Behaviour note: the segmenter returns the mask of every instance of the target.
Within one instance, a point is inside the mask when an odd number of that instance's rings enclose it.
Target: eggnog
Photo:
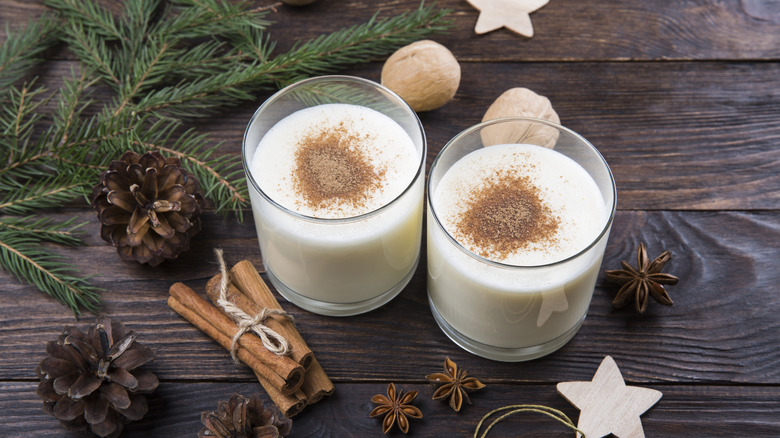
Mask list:
[[[461,157],[445,157],[448,169],[436,169],[441,163],[434,164],[429,185],[428,236],[428,292],[433,313],[442,329],[459,345],[477,354],[498,360],[526,360],[546,354],[565,344],[577,331],[587,311],[603,255],[614,203],[614,191],[605,191],[578,162],[554,150],[531,144],[507,144],[485,147],[478,146],[467,152],[461,149]]]
[[[266,130],[248,128],[246,142],[250,136],[256,142],[250,157],[245,157],[252,181],[250,193],[262,255],[270,279],[285,298],[306,309],[327,315],[346,315],[365,312],[379,306],[396,295],[410,279],[418,262],[421,236],[425,145],[424,136],[414,113],[410,111],[415,123],[400,123],[383,113],[365,106],[343,103],[327,103],[299,109],[278,120]]]
[[[261,190],[282,206],[305,216],[333,219],[350,218],[371,212],[387,204],[400,195],[414,178],[419,166],[419,155],[410,137],[400,126],[387,116],[369,108],[346,104],[325,104],[299,110],[281,120],[267,132],[257,146],[251,169]]]
[[[474,253],[500,263],[518,266],[535,266],[549,264],[568,258],[587,246],[602,230],[607,214],[601,194],[596,184],[584,169],[572,160],[553,150],[538,146],[525,144],[509,144],[486,147],[472,152],[455,163],[439,182],[432,200],[433,206],[442,225],[459,243]]]

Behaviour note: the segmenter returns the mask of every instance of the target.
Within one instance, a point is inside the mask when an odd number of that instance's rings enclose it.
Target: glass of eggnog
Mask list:
[[[243,139],[243,161],[262,257],[269,279],[283,297],[302,308],[319,314],[341,316],[363,313],[379,307],[394,298],[411,279],[419,260],[421,242],[426,140],[422,126],[414,111],[395,93],[373,81],[347,76],[324,76],[300,81],[279,91],[262,104],[250,120]]]
[[[514,117],[487,121],[463,131],[446,144],[433,163],[428,180],[427,245],[429,303],[435,319],[446,335],[464,349],[480,356],[501,361],[524,361],[544,356],[560,348],[574,336],[586,317],[616,208],[616,188],[610,169],[601,154],[582,136],[558,124],[538,119]]]

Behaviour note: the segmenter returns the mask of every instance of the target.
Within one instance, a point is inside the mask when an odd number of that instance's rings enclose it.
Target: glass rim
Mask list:
[[[571,129],[560,124],[543,119],[523,116],[511,116],[484,121],[465,129],[457,134],[445,144],[435,158],[431,166],[426,184],[427,200],[427,206],[434,220],[435,224],[456,247],[468,256],[480,262],[500,268],[514,270],[547,268],[564,264],[578,258],[592,249],[606,235],[614,221],[616,210],[617,201],[616,184],[611,169],[601,153],[584,137]],[[445,151],[457,140],[476,131],[491,125],[507,122],[519,122],[522,121],[543,124],[567,133],[575,137],[592,150],[601,161],[609,176],[612,193],[612,204],[609,216],[604,226],[598,234],[586,247],[572,255],[560,260],[548,263],[535,265],[519,265],[504,263],[489,259],[473,252],[456,240],[443,226],[433,206],[431,186],[432,181],[431,177]]]
[[[276,208],[294,217],[316,223],[348,223],[360,221],[374,216],[393,206],[400,199],[411,190],[420,176],[424,172],[427,155],[427,140],[423,126],[416,112],[397,93],[378,83],[364,78],[346,75],[325,75],[304,79],[282,88],[267,99],[257,108],[247,124],[242,140],[242,163],[248,183],[252,185],[263,198]],[[340,218],[324,218],[306,215],[290,209],[278,203],[262,190],[257,183],[247,162],[247,138],[250,128],[262,112],[272,104],[295,88],[307,85],[313,82],[340,82],[354,82],[373,87],[393,97],[404,110],[413,117],[419,132],[422,148],[420,152],[419,162],[414,176],[404,189],[390,201],[375,209],[359,215]]]

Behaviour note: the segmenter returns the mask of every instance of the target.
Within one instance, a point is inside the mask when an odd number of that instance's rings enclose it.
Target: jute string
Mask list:
[[[473,438],[486,438],[490,430],[498,423],[511,415],[523,412],[534,412],[546,415],[560,422],[569,428],[577,432],[579,437],[585,438],[584,432],[575,426],[572,420],[566,414],[559,410],[542,405],[525,404],[519,405],[511,405],[502,407],[494,410],[484,415],[476,427]],[[484,431],[481,430],[483,425],[492,415],[502,413],[500,416],[492,420],[486,427]]]
[[[226,298],[229,286],[229,274],[223,256],[223,251],[219,249],[214,249],[220,267],[221,279],[217,304],[238,324],[238,330],[232,339],[230,352],[234,363],[239,364],[237,355],[238,341],[241,336],[250,331],[257,334],[265,348],[277,355],[288,355],[291,350],[289,343],[284,337],[264,324],[267,319],[274,316],[278,316],[294,323],[293,317],[283,310],[278,309],[264,308],[257,314],[252,317]]]

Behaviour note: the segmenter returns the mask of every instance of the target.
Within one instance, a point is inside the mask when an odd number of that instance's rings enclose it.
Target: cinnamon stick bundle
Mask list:
[[[237,357],[256,373],[265,377],[270,386],[276,387],[281,394],[290,395],[299,390],[303,382],[304,370],[302,366],[288,357],[276,355],[266,349],[258,338],[248,332],[238,339]],[[194,291],[182,283],[176,283],[169,288],[170,296],[167,304],[175,311],[218,343],[227,350],[231,349],[232,339],[239,330],[235,323],[226,315],[203,299]]]
[[[281,306],[275,297],[252,263],[246,259],[237,263],[230,271],[230,280],[242,294],[248,298],[255,308],[260,309],[265,308],[283,310]],[[303,365],[305,369],[309,369],[314,357],[311,350],[294,325],[290,324],[280,324],[279,331],[290,343],[293,348],[293,357],[300,357],[299,363]]]
[[[230,276],[238,291],[244,294],[259,309],[266,308],[283,310],[271,291],[250,261],[244,260],[237,263],[230,271]],[[309,404],[315,403],[325,396],[334,393],[334,385],[312,353],[311,362],[306,371],[302,388]],[[303,348],[310,353],[312,352],[296,328],[291,324],[286,324],[291,332],[288,340],[294,347]]]
[[[266,320],[265,325],[278,333],[287,340],[291,348],[290,357],[305,369],[309,369],[315,356],[293,324],[289,321],[271,317]],[[226,299],[231,302],[248,315],[255,315],[261,312],[266,306],[259,305],[248,296],[231,283],[229,281],[226,295]],[[220,296],[220,291],[222,275],[218,274],[209,280],[206,287],[207,296],[216,304]],[[277,303],[277,307],[272,308],[283,310]]]

